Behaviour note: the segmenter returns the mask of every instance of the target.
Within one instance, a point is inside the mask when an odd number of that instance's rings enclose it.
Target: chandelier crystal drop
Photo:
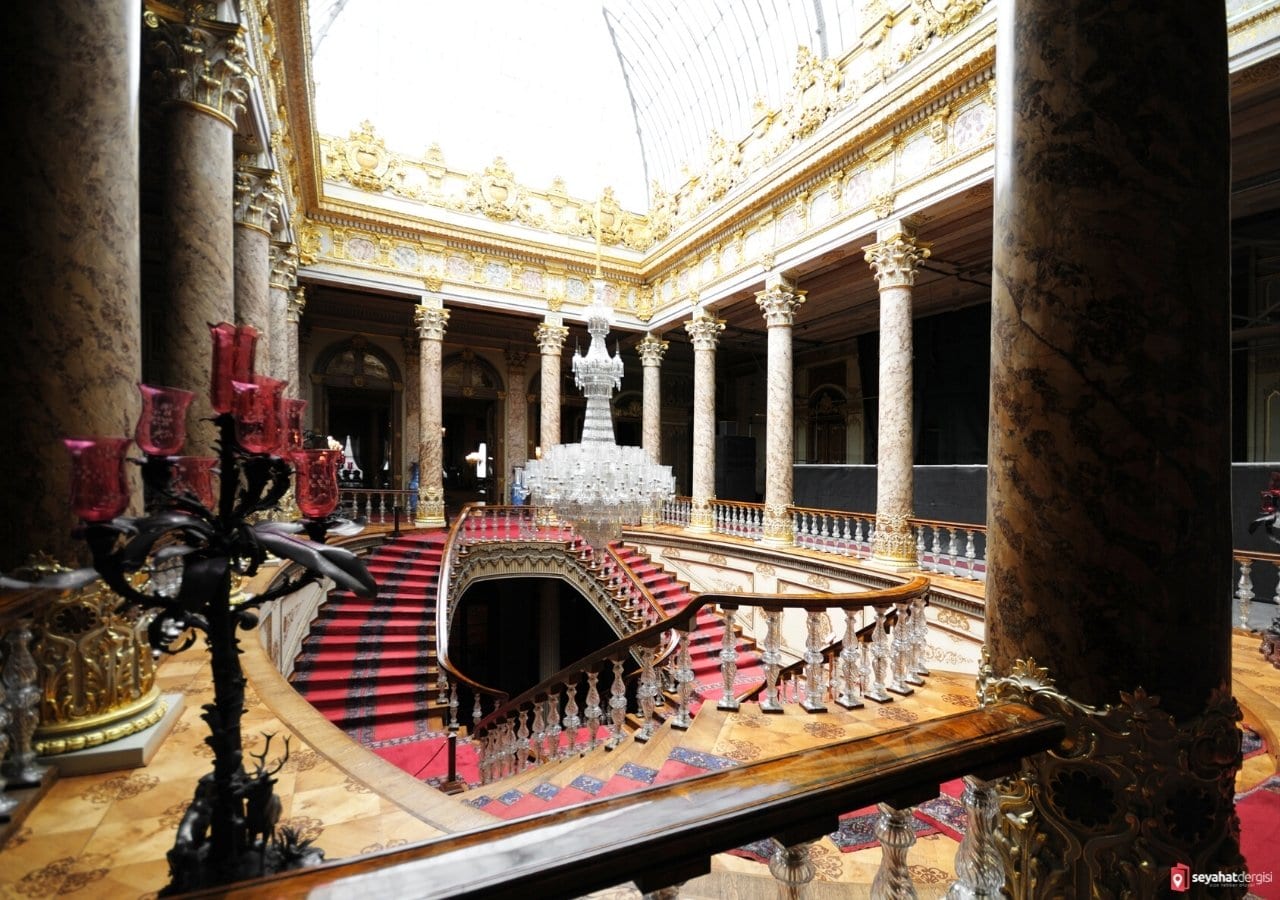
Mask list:
[[[609,330],[609,311],[603,300],[603,281],[598,276],[594,281],[594,302],[587,312],[590,344],[585,355],[575,352],[572,363],[576,386],[582,390],[587,402],[581,443],[556,445],[544,451],[542,458],[529,461],[524,474],[533,504],[551,507],[563,518],[573,522],[586,540],[598,549],[620,536],[623,525],[639,522],[645,509],[655,507],[675,494],[671,467],[655,463],[642,447],[616,445],[611,412],[611,394],[622,385],[623,363],[618,353],[610,355],[604,342]]]

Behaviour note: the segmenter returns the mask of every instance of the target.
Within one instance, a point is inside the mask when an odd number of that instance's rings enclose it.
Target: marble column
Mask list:
[[[442,343],[449,314],[438,297],[428,297],[415,310],[420,346],[420,370],[419,379],[421,403],[419,459],[420,479],[419,500],[415,525],[422,527],[441,527],[445,526],[442,432],[443,419],[442,400]]]
[[[199,4],[191,0],[177,9],[191,14],[170,23],[149,11],[145,17],[148,47],[167,86],[165,200],[166,305],[156,321],[154,369],[158,382],[194,391],[186,454],[212,454],[216,430],[201,420],[214,416],[209,399],[209,324],[235,319],[235,283],[233,207],[235,117],[245,104],[249,89],[247,53],[237,25],[199,18]]]
[[[792,328],[795,314],[806,299],[805,292],[796,289],[794,285],[779,275],[772,275],[766,281],[766,289],[755,296],[764,316],[767,328],[766,482],[763,527],[763,539],[770,544],[791,544],[793,532],[789,510],[793,502],[793,393]]]
[[[405,359],[405,408],[403,446],[405,448],[404,459],[418,463],[416,450],[421,444],[421,375],[420,340],[415,330],[401,336]],[[407,488],[411,479],[411,473],[407,470],[404,474],[404,482]]]
[[[507,368],[507,387],[505,409],[505,463],[502,477],[506,479],[508,495],[511,487],[514,467],[524,465],[527,459],[528,421],[528,411],[526,369],[528,351],[509,348],[505,353]]]
[[[693,447],[690,531],[709,532],[713,525],[711,504],[715,489],[715,348],[726,323],[707,314],[705,310],[699,310],[685,326],[694,348]]]
[[[1115,896],[1166,896],[1173,865],[1186,864],[1192,872],[1243,872],[1233,811],[1233,780],[1240,763],[1237,705],[1230,695],[1231,598],[1229,151],[1227,43],[1223,16],[1213,3],[1151,4],[1130,0],[1106,4],[1023,0],[999,7],[988,501],[987,699],[1025,696],[1067,720],[1073,751],[1024,763],[1035,789],[1002,798],[1001,828],[1012,829],[1011,815],[1035,806],[1021,833],[1005,834],[1022,847],[1012,896],[1089,897],[1102,885]]]
[[[909,520],[913,513],[913,396],[912,291],[918,264],[930,255],[930,245],[916,239],[905,222],[891,222],[877,231],[877,242],[864,248],[866,261],[870,264],[879,284],[880,298],[878,441],[876,518],[872,555],[875,562],[899,569],[913,568],[916,564],[916,543]]]
[[[297,284],[296,280],[298,260],[296,247],[292,243],[282,242],[273,242],[270,247],[271,267],[269,281],[268,304],[268,327],[270,338],[267,365],[259,361],[259,368],[265,368],[272,377],[290,382],[285,392],[289,397],[301,397],[295,354],[292,362],[289,355],[289,331],[291,327],[296,328],[296,321],[292,327],[289,322],[289,305]]]
[[[306,286],[298,285],[288,294],[285,316],[284,348],[283,352],[285,377],[289,383],[284,394],[289,397],[306,399],[306,393],[302,382],[306,376],[300,364],[300,324],[306,304]]]
[[[72,435],[131,436],[140,408],[136,383],[141,376],[138,111],[140,31],[137,3],[118,1],[86,5],[68,0],[52,0],[24,10],[7,21],[5,107],[14,134],[8,144],[7,180],[11,198],[6,225],[8,294],[4,306],[8,340],[3,371],[9,426],[4,465],[0,467],[0,571],[10,571],[37,551],[45,551],[66,565],[77,565],[88,560],[83,543],[70,535],[74,521],[68,507],[70,465],[60,439]],[[104,33],[112,35],[111,53],[101,52]]]
[[[643,381],[642,445],[654,462],[661,464],[661,390],[660,369],[663,358],[668,348],[668,342],[658,339],[651,333],[647,333],[636,346],[642,362]]]
[[[548,314],[544,322],[540,323],[534,331],[541,355],[540,446],[544,452],[552,446],[560,443],[561,381],[561,351],[568,333],[559,314]]]
[[[271,236],[281,216],[281,193],[275,172],[240,161],[236,165],[234,187],[234,299],[236,323],[250,325],[258,329],[260,336],[257,348],[256,368],[259,373],[271,373],[274,340],[279,339],[271,331],[271,295],[272,253]]]

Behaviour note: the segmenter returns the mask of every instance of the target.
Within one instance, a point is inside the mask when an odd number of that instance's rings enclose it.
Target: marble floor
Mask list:
[[[152,897],[168,880],[165,856],[194,786],[195,776],[205,771],[211,758],[199,707],[210,699],[206,656],[194,649],[164,662],[158,675],[163,691],[183,694],[185,704],[175,727],[146,768],[59,779],[0,850],[0,898],[85,897]],[[277,793],[283,804],[282,824],[289,824],[324,848],[329,860],[369,853],[493,821],[489,817],[420,783],[353,744],[298,699],[253,647],[244,657],[250,683],[244,735],[276,734],[268,759],[276,759],[284,735],[292,732],[289,757],[279,774]],[[1270,752],[1248,759],[1239,784],[1246,788],[1275,773],[1280,721],[1280,675],[1257,655],[1257,638],[1238,632],[1233,643],[1235,687],[1249,723],[1265,737]],[[782,723],[761,729],[749,714],[730,717],[708,732],[715,752],[741,752],[755,759],[824,738]],[[814,853],[818,876],[807,897],[864,896],[880,860],[877,848],[845,854],[820,842]],[[681,897],[776,896],[776,889],[762,863],[722,854],[713,860],[712,874],[686,884]],[[956,841],[939,834],[922,838],[911,851],[912,869],[921,898],[941,897],[952,877]],[[937,695],[950,694],[953,700],[917,705],[916,714],[939,715],[973,703],[972,678],[941,673],[932,688]],[[637,896],[622,886],[601,896]]]

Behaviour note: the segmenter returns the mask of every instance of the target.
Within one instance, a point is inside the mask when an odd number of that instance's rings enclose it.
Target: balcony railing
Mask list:
[[[401,489],[355,488],[345,488],[340,490],[339,501],[339,513],[344,516],[353,520],[362,520],[372,524],[393,524],[395,519],[395,511],[399,509],[402,521],[406,521],[410,510],[416,506],[416,491]]]

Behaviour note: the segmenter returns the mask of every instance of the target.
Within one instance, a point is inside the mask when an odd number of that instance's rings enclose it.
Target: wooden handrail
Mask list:
[[[457,546],[457,535],[473,507],[481,507],[483,504],[466,504],[449,529],[441,562],[437,588],[436,633],[436,663],[456,683],[466,686],[476,693],[493,697],[495,704],[499,706],[506,701],[509,695],[499,689],[481,684],[458,670],[449,659],[449,620],[448,615],[449,595],[449,581]]]
[[[710,856],[774,835],[791,844],[834,831],[840,814],[879,801],[902,807],[936,796],[940,783],[974,772],[986,777],[1014,770],[1022,758],[1058,746],[1066,731],[1063,724],[1023,704],[1007,703],[958,714],[601,800],[360,858],[302,870],[219,889],[216,895],[235,898],[320,896],[505,897],[573,896],[633,880],[647,892],[707,871]]]

